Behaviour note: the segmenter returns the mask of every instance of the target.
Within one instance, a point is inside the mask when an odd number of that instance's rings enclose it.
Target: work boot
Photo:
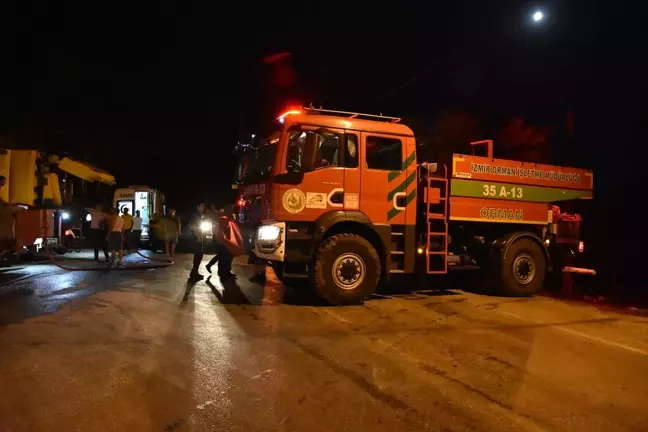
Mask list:
[[[229,280],[236,279],[237,277],[235,274],[230,272],[230,273],[223,274],[219,274],[219,278],[222,280]]]
[[[200,274],[197,272],[194,273],[192,272],[189,277],[190,280],[195,281],[196,281],[204,279],[204,276]]]

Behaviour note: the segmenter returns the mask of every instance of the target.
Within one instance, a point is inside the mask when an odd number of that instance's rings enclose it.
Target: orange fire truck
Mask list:
[[[397,118],[301,107],[278,117],[278,135],[254,157],[248,154],[238,172],[240,219],[244,227],[245,242],[254,258],[270,263],[280,278],[297,277],[308,278],[316,293],[331,304],[356,304],[369,297],[379,284],[395,274],[445,274],[452,270],[488,268],[491,282],[502,293],[514,296],[529,296],[542,287],[547,270],[560,270],[584,246],[579,237],[580,219],[578,215],[562,213],[555,203],[567,200],[593,198],[593,173],[587,170],[514,161],[493,158],[493,142],[485,141],[472,143],[475,152],[486,150],[484,156],[454,154],[451,165],[417,161],[415,134]]]

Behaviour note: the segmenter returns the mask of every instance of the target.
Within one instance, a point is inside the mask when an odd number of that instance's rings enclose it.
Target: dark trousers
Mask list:
[[[216,250],[216,254],[214,256],[209,262],[207,266],[210,267],[214,265],[218,262],[219,263],[218,270],[218,275],[222,277],[224,276],[226,277],[230,275],[231,269],[231,264],[233,260],[233,256],[225,246],[221,244],[217,244]]]
[[[131,233],[131,247],[134,249],[139,249],[139,248],[141,237],[142,230],[133,230]]]
[[[215,255],[213,256],[209,262],[208,261],[207,267],[211,267],[216,264],[219,260],[219,257],[218,248],[217,246],[217,251]]]
[[[102,249],[105,257],[106,261],[108,261],[109,257],[107,248],[106,235],[105,231],[103,229],[99,229],[91,228],[90,233],[91,240],[94,251],[94,259],[97,260],[99,259],[99,249]]]
[[[150,249],[152,252],[156,252],[160,250],[164,251],[164,245],[163,238],[157,237],[155,229],[151,229],[149,232],[150,240]]]
[[[127,251],[131,249],[132,248],[131,243],[132,238],[131,237],[131,229],[128,229],[123,231],[123,249]]]
[[[229,277],[231,273],[233,257],[228,250],[220,259],[219,263],[218,274],[221,277]]]
[[[204,255],[203,250],[203,246],[202,241],[194,241],[194,245],[193,246],[194,250],[193,265],[192,269],[191,274],[197,274]]]

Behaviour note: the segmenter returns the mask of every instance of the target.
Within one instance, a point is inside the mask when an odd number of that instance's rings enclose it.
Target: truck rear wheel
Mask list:
[[[519,239],[509,246],[505,258],[501,260],[499,271],[501,283],[500,289],[505,295],[519,297],[530,296],[542,288],[546,273],[546,262],[544,253],[537,243],[529,239]]]
[[[381,269],[380,259],[375,249],[369,241],[357,235],[349,234],[339,234],[327,238],[320,246],[316,254],[313,275],[313,286],[318,296],[333,305],[361,304],[374,293],[380,279]]]

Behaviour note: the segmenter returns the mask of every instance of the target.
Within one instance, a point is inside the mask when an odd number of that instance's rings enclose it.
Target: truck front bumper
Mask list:
[[[578,267],[566,266],[567,267],[563,267],[562,272],[565,273],[574,273],[587,275],[596,276],[596,270],[592,269]]]

